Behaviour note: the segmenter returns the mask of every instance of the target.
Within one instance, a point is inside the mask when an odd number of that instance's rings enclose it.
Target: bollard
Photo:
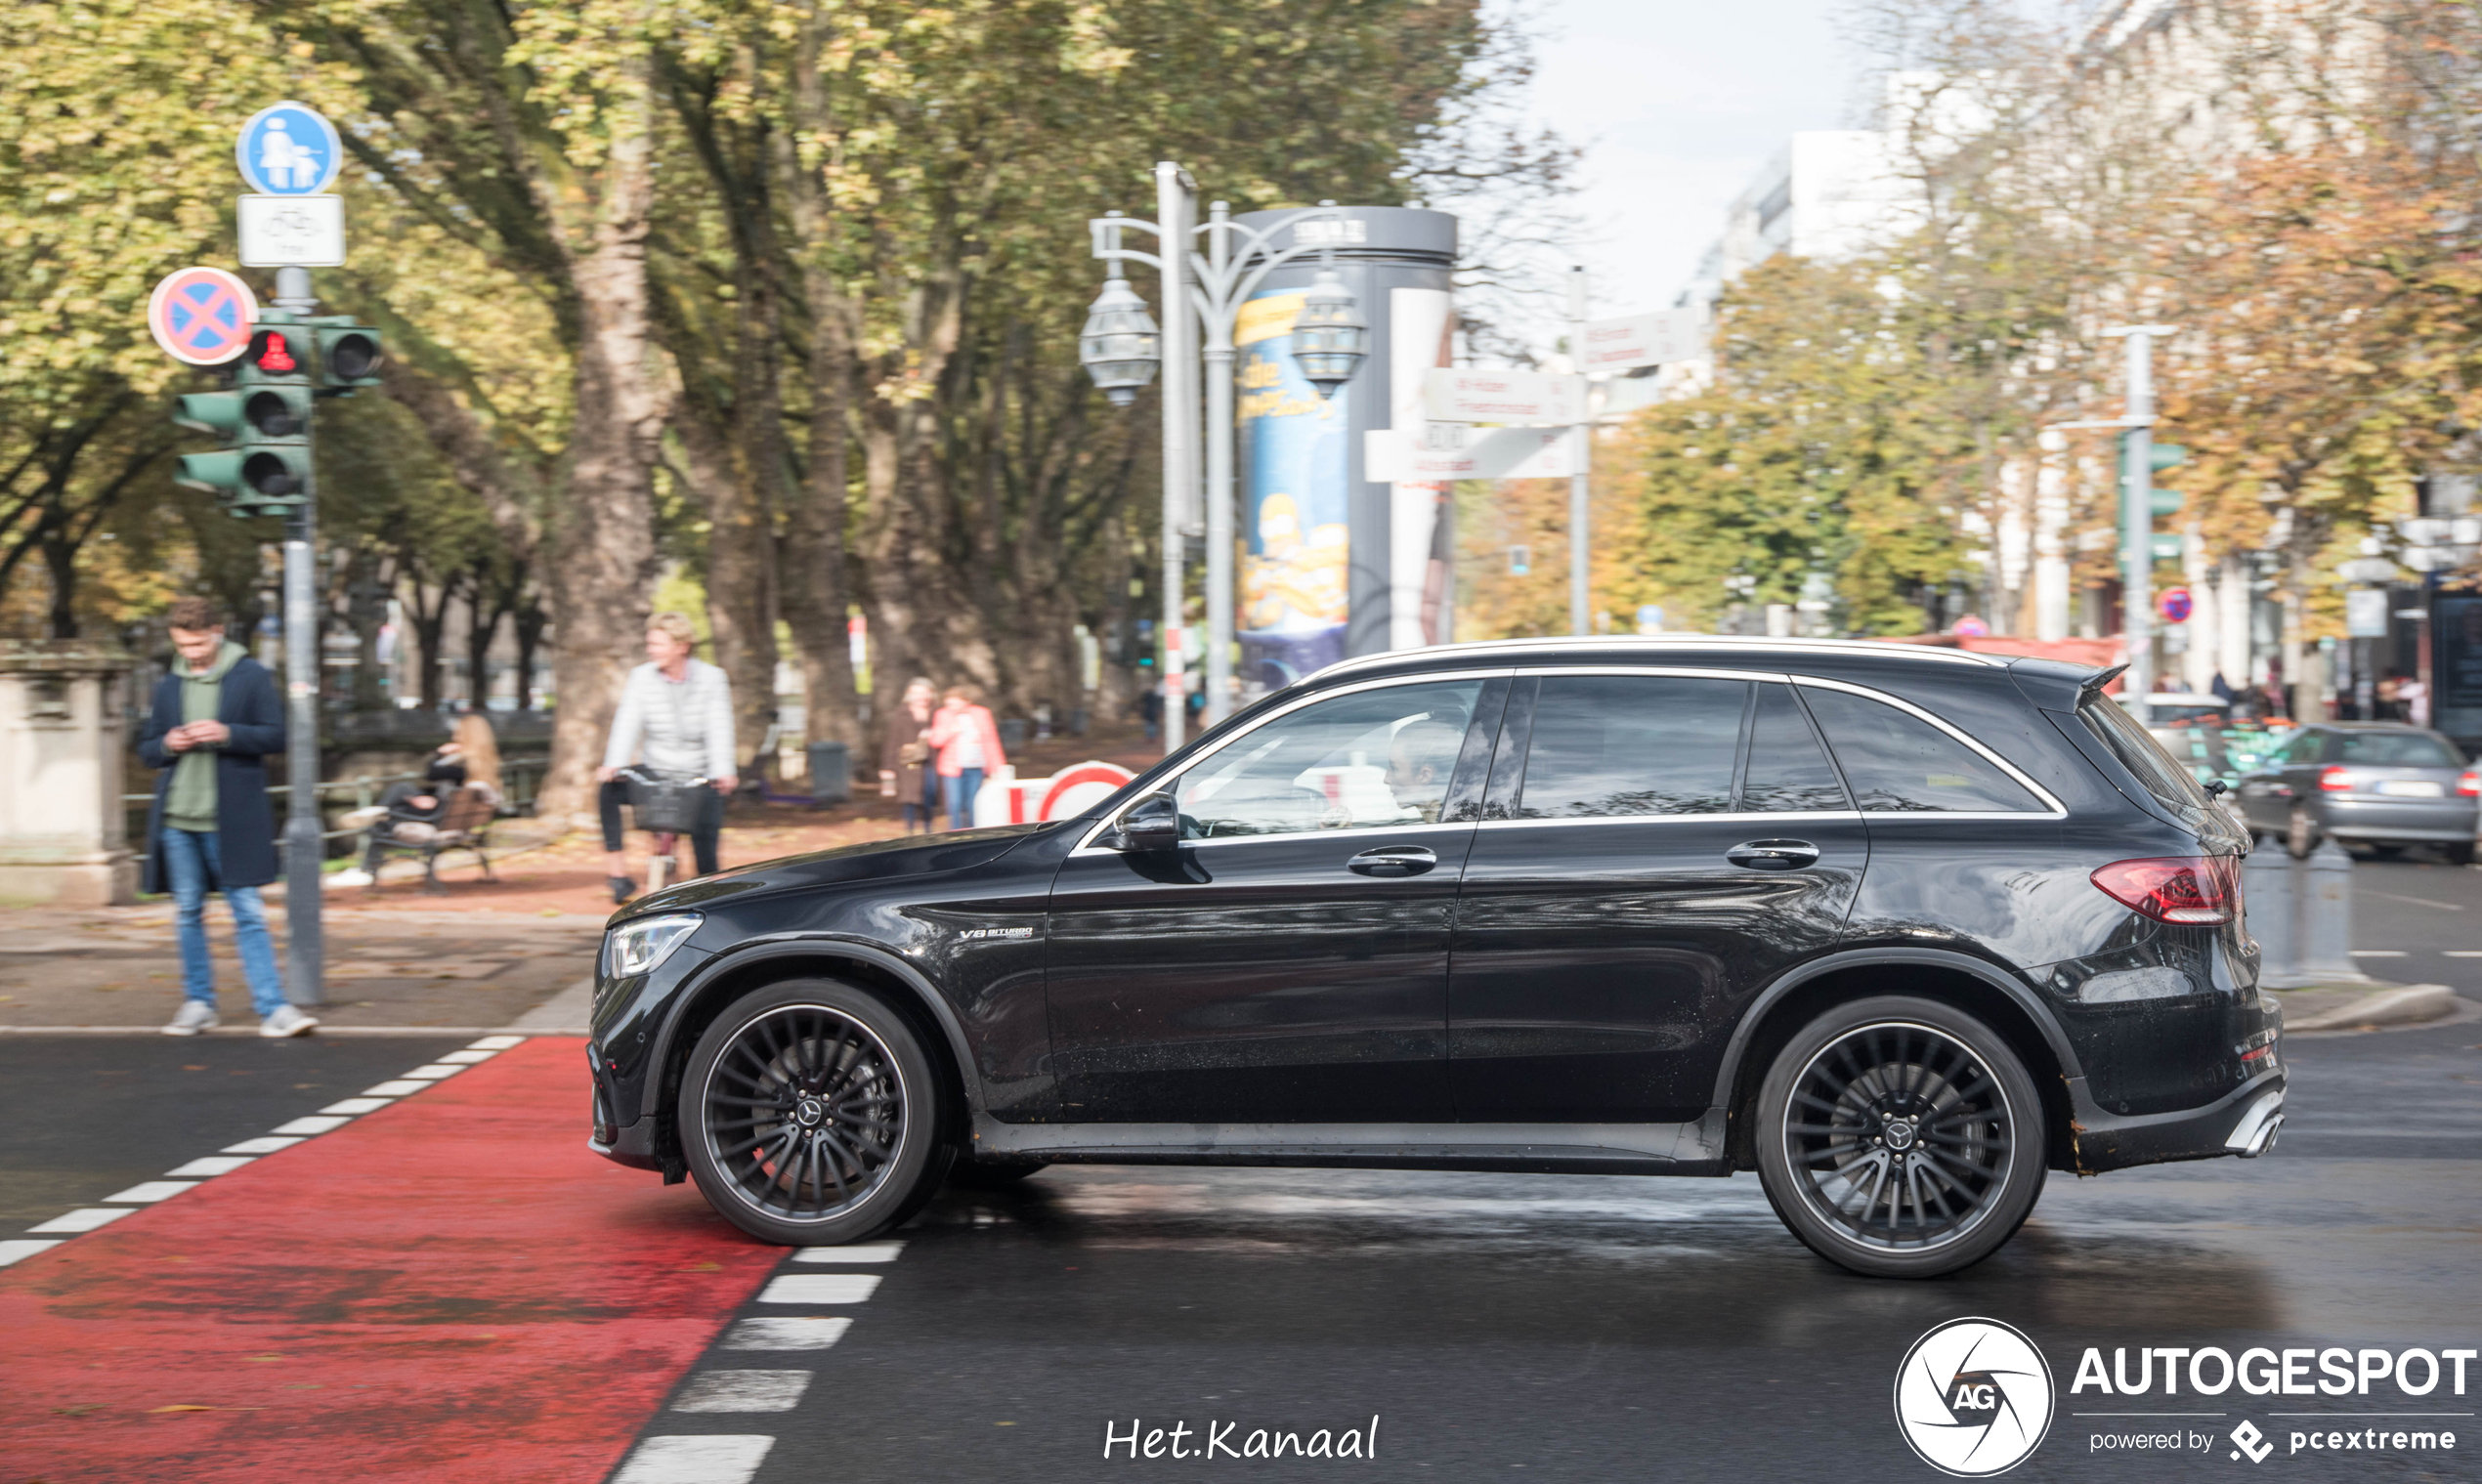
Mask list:
[[[2265,843],[2252,851],[2243,863],[2244,929],[2256,940],[2260,950],[2259,984],[2272,988],[2289,987],[2297,981],[2297,954],[2295,943],[2296,912],[2293,898],[2294,874],[2292,858],[2279,846]]]
[[[2350,954],[2352,939],[2352,858],[2331,838],[2322,842],[2298,868],[2295,971],[2304,981],[2323,984],[2370,982],[2356,967]]]

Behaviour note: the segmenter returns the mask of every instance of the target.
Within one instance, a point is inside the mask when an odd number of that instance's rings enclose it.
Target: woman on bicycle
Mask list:
[[[698,875],[716,872],[723,801],[738,784],[732,701],[728,678],[721,668],[691,657],[697,637],[688,617],[667,612],[651,618],[644,640],[649,662],[633,668],[625,681],[602,766],[597,770],[599,813],[607,855],[608,882],[616,904],[625,902],[636,888],[627,873],[620,810],[627,795],[620,771],[637,761],[648,772],[682,779],[705,777],[716,791],[691,834]]]

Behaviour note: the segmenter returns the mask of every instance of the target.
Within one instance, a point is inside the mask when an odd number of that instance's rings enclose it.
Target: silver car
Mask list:
[[[2451,740],[2437,732],[2391,723],[2324,723],[2301,727],[2289,742],[2237,782],[2238,802],[2253,833],[2283,837],[2294,855],[2307,855],[2323,837],[2391,856],[2410,843],[2433,843],[2458,865],[2472,863],[2482,779]]]

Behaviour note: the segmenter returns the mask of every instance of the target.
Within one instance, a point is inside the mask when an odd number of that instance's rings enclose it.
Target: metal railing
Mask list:
[[[501,810],[502,817],[521,814],[535,801],[548,759],[515,759],[502,762]],[[355,810],[376,804],[380,792],[390,784],[426,782],[423,772],[406,771],[384,775],[361,775],[348,779],[322,781],[315,785],[323,805],[336,793],[351,793]],[[151,806],[155,793],[151,791],[120,794],[124,808]],[[362,827],[321,830],[322,841],[364,834]],[[270,784],[266,792],[290,798],[292,784]],[[279,828],[278,847],[280,856],[282,845]],[[143,834],[143,828],[132,831],[133,837]]]

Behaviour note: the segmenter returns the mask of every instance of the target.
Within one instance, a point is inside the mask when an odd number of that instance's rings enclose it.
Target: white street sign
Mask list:
[[[1437,421],[1501,423],[1574,424],[1585,420],[1584,377],[1531,371],[1436,368],[1427,371],[1424,388],[1427,415]]]
[[[1478,429],[1460,422],[1429,422],[1414,430],[1410,438],[1398,430],[1373,430],[1365,435],[1365,477],[1391,483],[1431,483],[1464,480],[1568,477],[1573,471],[1572,436],[1566,428],[1510,428]]]
[[[1692,307],[1593,321],[1585,326],[1583,369],[1589,372],[1624,369],[1699,359],[1706,354],[1707,329],[1704,310]]]
[[[332,194],[289,195],[246,194],[238,197],[239,261],[247,267],[341,267],[346,262],[343,200]]]

